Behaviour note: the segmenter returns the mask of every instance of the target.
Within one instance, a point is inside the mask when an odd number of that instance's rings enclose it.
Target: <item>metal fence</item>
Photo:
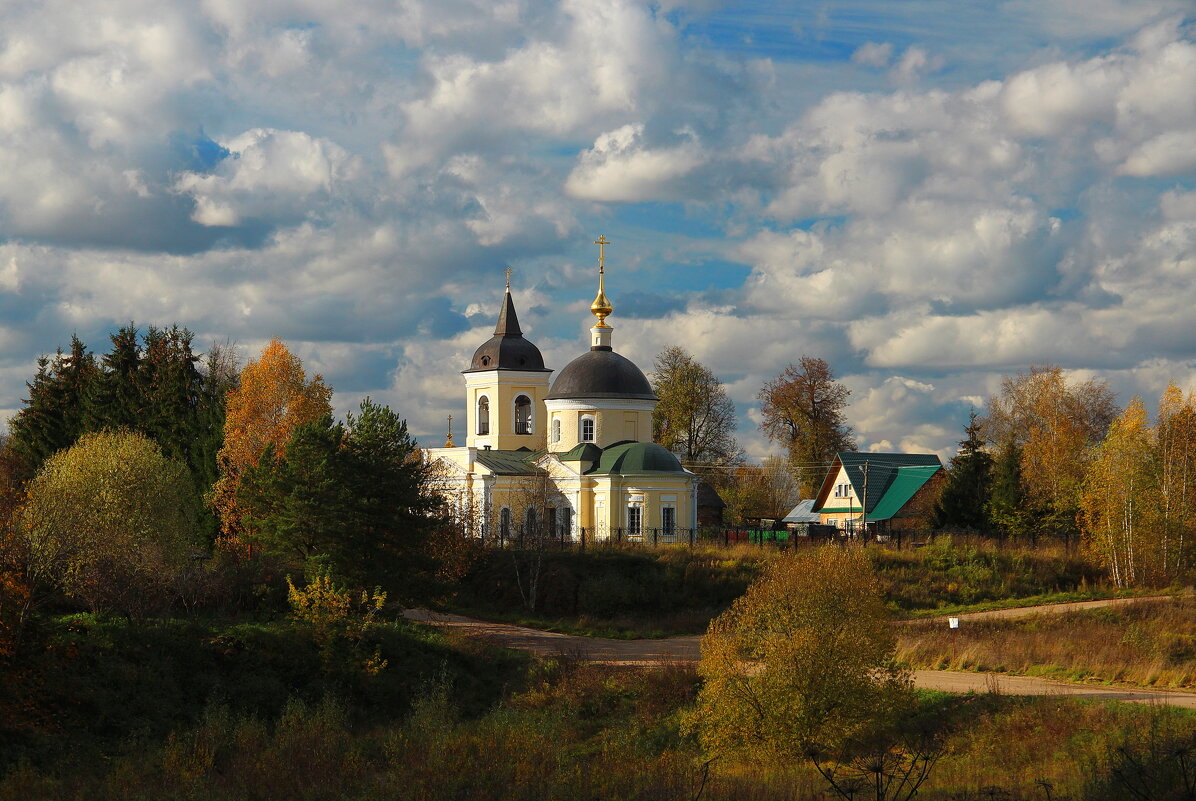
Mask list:
[[[824,543],[835,538],[830,527],[821,526],[795,531],[782,530],[775,531],[736,527],[681,528],[635,528],[617,527],[598,530],[592,529],[549,526],[526,530],[523,525],[506,530],[500,527],[483,533],[482,540],[486,545],[502,548],[510,547],[527,549],[584,550],[591,548],[630,546],[655,547],[671,545],[680,545],[690,547],[729,547],[745,545],[797,548],[803,545]]]

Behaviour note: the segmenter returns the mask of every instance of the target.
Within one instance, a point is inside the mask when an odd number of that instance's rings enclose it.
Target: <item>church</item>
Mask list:
[[[614,328],[605,321],[614,311],[605,293],[605,238],[599,237],[598,293],[589,310],[598,321],[590,330],[589,348],[559,371],[554,380],[538,348],[522,335],[510,287],[510,274],[493,336],[477,349],[464,375],[466,435],[464,447],[454,447],[451,432],[445,448],[428,449],[428,457],[439,465],[451,492],[455,491],[461,516],[479,536],[504,540],[528,535],[591,540],[615,539],[661,541],[679,540],[696,527],[698,476],[684,468],[672,452],[652,442],[652,415],[657,399],[643,371],[613,348]]]

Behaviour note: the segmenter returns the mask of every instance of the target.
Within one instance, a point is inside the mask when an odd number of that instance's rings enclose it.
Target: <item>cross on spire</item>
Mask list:
[[[509,291],[510,287],[510,278],[513,272],[512,268],[508,265],[504,270],[506,277],[506,287]]]
[[[604,274],[604,253],[605,245],[610,244],[610,242],[602,235],[598,236],[600,237],[593,242],[599,245],[600,250],[599,261],[599,270],[600,274]]]
[[[455,447],[452,434],[452,426],[451,426],[453,418],[451,414],[447,417],[448,428],[445,446],[447,448],[451,448]]]

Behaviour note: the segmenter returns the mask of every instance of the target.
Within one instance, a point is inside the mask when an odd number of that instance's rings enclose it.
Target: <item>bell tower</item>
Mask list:
[[[544,400],[548,392],[550,369],[545,368],[542,355],[536,346],[522,335],[510,288],[511,269],[507,267],[503,303],[493,336],[475,351],[470,368],[464,371],[466,386],[466,446],[480,449],[513,450],[524,447],[534,450],[544,449],[546,443],[547,421]]]

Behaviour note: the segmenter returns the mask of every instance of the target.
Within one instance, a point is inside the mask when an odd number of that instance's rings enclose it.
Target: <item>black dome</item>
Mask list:
[[[509,289],[505,295],[504,302],[493,337],[478,348],[473,355],[470,368],[463,372],[494,370],[498,369],[552,372],[545,368],[542,355],[536,346],[522,336],[511,295]]]
[[[632,361],[609,349],[597,347],[570,362],[562,369],[554,381],[546,399],[597,398],[616,398],[656,400],[649,382],[643,373]]]

